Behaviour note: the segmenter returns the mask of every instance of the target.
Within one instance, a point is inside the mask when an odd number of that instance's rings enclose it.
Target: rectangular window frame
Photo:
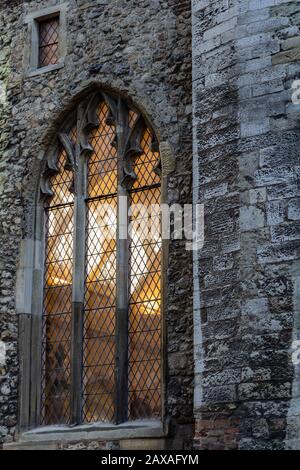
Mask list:
[[[43,56],[42,52],[43,50],[52,46],[57,45],[57,47],[59,47],[60,41],[59,31],[60,25],[60,17],[59,15],[55,15],[50,17],[46,19],[40,20],[37,21],[38,32],[39,46],[38,68],[42,68],[47,66],[48,65],[55,65],[58,63],[59,57],[59,51],[56,52],[56,62],[53,64],[49,64],[41,65],[41,63]],[[57,38],[54,43],[50,41],[48,42],[42,43],[42,36],[44,32],[43,29],[45,25],[49,24],[49,20],[53,22],[53,20],[55,20],[55,24],[54,28],[55,30],[55,34],[57,31]]]
[[[29,77],[41,74],[60,69],[65,65],[65,60],[67,48],[66,17],[68,7],[68,3],[57,5],[29,13],[25,17],[24,22],[28,25],[29,43],[29,50],[27,56],[27,75]],[[49,19],[59,17],[59,34],[58,55],[58,59],[57,63],[48,65],[43,67],[39,67],[39,23],[45,20]]]
[[[20,371],[20,390],[18,418],[18,428],[19,438],[31,442],[39,441],[43,439],[57,441],[63,438],[67,441],[73,441],[84,433],[86,439],[130,439],[163,438],[169,435],[169,422],[166,411],[166,361],[167,357],[166,318],[166,273],[168,262],[169,240],[162,241],[162,315],[162,345],[161,368],[162,372],[161,395],[161,404],[162,414],[160,419],[145,419],[141,421],[125,421],[118,424],[110,423],[101,423],[70,425],[40,425],[41,379],[41,312],[43,301],[44,259],[45,247],[45,210],[43,202],[39,202],[36,207],[35,218],[36,231],[35,238],[23,240],[21,244],[21,262],[17,274],[17,291],[16,306],[19,317]],[[161,194],[162,202],[167,201],[167,178],[162,175],[161,184]],[[32,356],[36,357],[36,362],[33,367],[31,360]]]

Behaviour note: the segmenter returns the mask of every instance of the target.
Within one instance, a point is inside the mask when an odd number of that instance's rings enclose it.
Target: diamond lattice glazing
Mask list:
[[[83,356],[83,395],[82,416],[83,422],[112,422],[114,415],[114,389],[115,379],[114,375],[115,353],[115,317],[116,295],[116,230],[117,224],[116,217],[117,201],[116,197],[117,187],[117,162],[116,149],[112,146],[115,136],[114,128],[106,124],[109,109],[103,102],[98,109],[99,128],[92,132],[90,141],[94,151],[89,160],[88,167],[88,194],[90,198],[87,204],[86,263],[85,306]]]
[[[42,359],[41,420],[41,424],[55,424],[68,423],[70,419],[70,393],[71,371],[71,333],[72,291],[73,245],[73,223],[74,211],[73,202],[74,196],[70,192],[70,186],[72,179],[71,173],[65,170],[66,154],[62,149],[58,157],[58,172],[52,179],[52,189],[54,194],[46,209],[47,240],[45,258],[44,297],[42,323],[43,332]]]
[[[39,22],[39,67],[44,67],[48,65],[52,65],[57,63],[58,61],[59,22],[59,18],[55,17]]]
[[[157,185],[158,177],[152,170],[158,164],[157,155],[150,151],[151,134],[146,130],[142,143],[145,153],[137,159],[134,169],[138,177],[130,196],[131,211],[130,274],[129,284],[130,290],[129,325],[129,374],[128,378],[129,396],[129,420],[153,417],[159,417],[161,413],[161,243],[160,214],[157,208],[160,203],[160,189]],[[148,186],[143,190],[143,185]],[[138,187],[138,191],[133,190]]]
[[[90,133],[90,142],[94,151],[87,161],[86,242],[84,313],[81,413],[81,422],[113,422],[115,413],[116,336],[117,274],[117,209],[118,187],[123,177],[118,159],[116,131],[111,114],[106,103],[102,102],[98,110],[99,127]],[[147,128],[141,139],[142,154],[134,158],[133,165],[137,178],[129,192],[128,199],[131,210],[129,229],[129,260],[128,279],[129,291],[128,314],[128,373],[128,416],[130,420],[161,416],[161,234],[159,205],[160,201],[160,176],[154,171],[159,161],[159,154],[151,149],[153,135]],[[71,351],[73,252],[74,226],[74,173],[65,169],[67,154],[62,149],[58,158],[58,173],[50,179],[54,194],[46,208],[47,230],[43,318],[42,397],[42,424],[70,423],[71,369],[72,362]],[[46,48],[55,37],[53,30],[54,26],[48,25],[41,37],[41,48]],[[132,130],[139,119],[139,114],[131,110],[125,121]],[[76,143],[77,134],[74,128],[70,134],[72,144]]]

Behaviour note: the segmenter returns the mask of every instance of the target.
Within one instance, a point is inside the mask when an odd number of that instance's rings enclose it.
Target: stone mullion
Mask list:
[[[117,206],[117,250],[116,273],[116,284],[117,288],[116,293],[116,351],[115,386],[115,420],[116,424],[126,421],[128,417],[128,316],[129,294],[129,251],[128,228],[128,212],[127,208],[128,194],[127,190],[121,183],[123,176],[124,154],[124,147],[126,144],[126,134],[128,127],[128,118],[127,109],[125,109],[119,104],[117,124],[118,148],[118,183]]]
[[[85,263],[86,241],[86,195],[87,167],[85,154],[81,150],[79,139],[77,139],[74,178],[75,193],[74,210],[74,234],[73,257],[73,276],[72,299],[72,331],[71,354],[71,420],[72,424],[77,424],[81,422],[82,392],[82,374],[83,352],[84,308],[85,278]],[[78,122],[78,130],[81,124]],[[81,114],[79,109],[79,116]]]

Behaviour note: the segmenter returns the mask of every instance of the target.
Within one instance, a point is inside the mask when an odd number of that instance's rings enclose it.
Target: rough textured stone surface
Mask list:
[[[193,0],[194,125],[194,179],[194,198],[205,204],[205,243],[196,268],[200,278],[200,311],[195,311],[198,330],[194,334],[202,339],[196,350],[196,402],[195,407],[196,427],[195,444],[198,448],[280,449],[285,448],[299,448],[299,435],[294,428],[299,425],[299,372],[292,362],[293,341],[300,339],[299,320],[299,243],[298,209],[299,179],[297,172],[300,155],[299,107],[291,104],[292,82],[299,77],[299,48],[300,4],[295,1],[265,0],[214,0],[209,2]]]
[[[191,203],[191,173],[192,155],[191,122],[191,49],[190,2],[173,0],[117,0],[113,1],[69,0],[67,16],[67,52],[64,68],[35,76],[27,76],[26,63],[30,41],[28,27],[24,22],[25,15],[41,8],[60,4],[57,0],[0,1],[0,6],[0,129],[0,244],[2,248],[0,254],[1,288],[0,305],[1,339],[7,343],[7,364],[0,371],[1,385],[0,438],[8,441],[13,438],[18,420],[17,406],[18,392],[18,318],[15,313],[15,286],[20,240],[31,235],[33,228],[33,212],[41,156],[49,144],[65,112],[71,108],[85,91],[97,85],[118,91],[134,101],[150,119],[160,139],[170,143],[176,160],[176,169],[168,179],[169,202]],[[193,413],[193,361],[191,255],[185,253],[180,242],[171,242],[167,272],[168,286],[166,312],[166,334],[168,355],[166,393],[166,415],[171,418],[171,432],[174,438],[179,433],[186,446],[191,445]],[[181,424],[185,431],[180,434]]]

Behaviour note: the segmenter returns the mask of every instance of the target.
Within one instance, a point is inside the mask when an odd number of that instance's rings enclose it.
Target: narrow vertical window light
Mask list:
[[[141,114],[120,98],[103,93],[93,96],[78,107],[76,129],[59,134],[60,145],[56,161],[52,152],[45,174],[50,184],[46,183],[45,215],[46,229],[42,365],[42,401],[41,424],[108,422],[120,423],[129,420],[161,417],[161,297],[161,240],[159,207],[161,194],[160,160],[157,141],[153,132]],[[125,222],[120,220],[120,206],[125,197],[127,201],[127,235],[124,239],[118,235]]]
[[[45,259],[44,294],[42,326],[43,325],[42,363],[42,424],[57,424],[69,422],[70,418],[71,342],[72,298],[73,243],[74,217],[74,196],[72,192],[72,172],[66,169],[66,151],[61,149],[58,156],[57,167],[58,172],[52,179],[53,198],[45,205],[45,221],[47,240]],[[74,139],[75,131],[70,134]]]
[[[38,63],[40,68],[50,65],[58,64],[59,53],[58,55],[59,43],[59,16],[55,16],[48,19],[39,21],[38,28],[39,26],[39,59]]]
[[[87,422],[98,421],[113,421],[115,409],[114,405],[115,385],[114,369],[115,357],[115,320],[116,298],[116,233],[117,223],[116,219],[117,195],[117,155],[116,148],[111,145],[116,136],[114,127],[106,123],[109,108],[103,102],[98,109],[99,127],[92,132],[90,140],[93,152],[88,161],[87,193],[86,269],[85,292],[84,337],[83,346],[83,420]]]

